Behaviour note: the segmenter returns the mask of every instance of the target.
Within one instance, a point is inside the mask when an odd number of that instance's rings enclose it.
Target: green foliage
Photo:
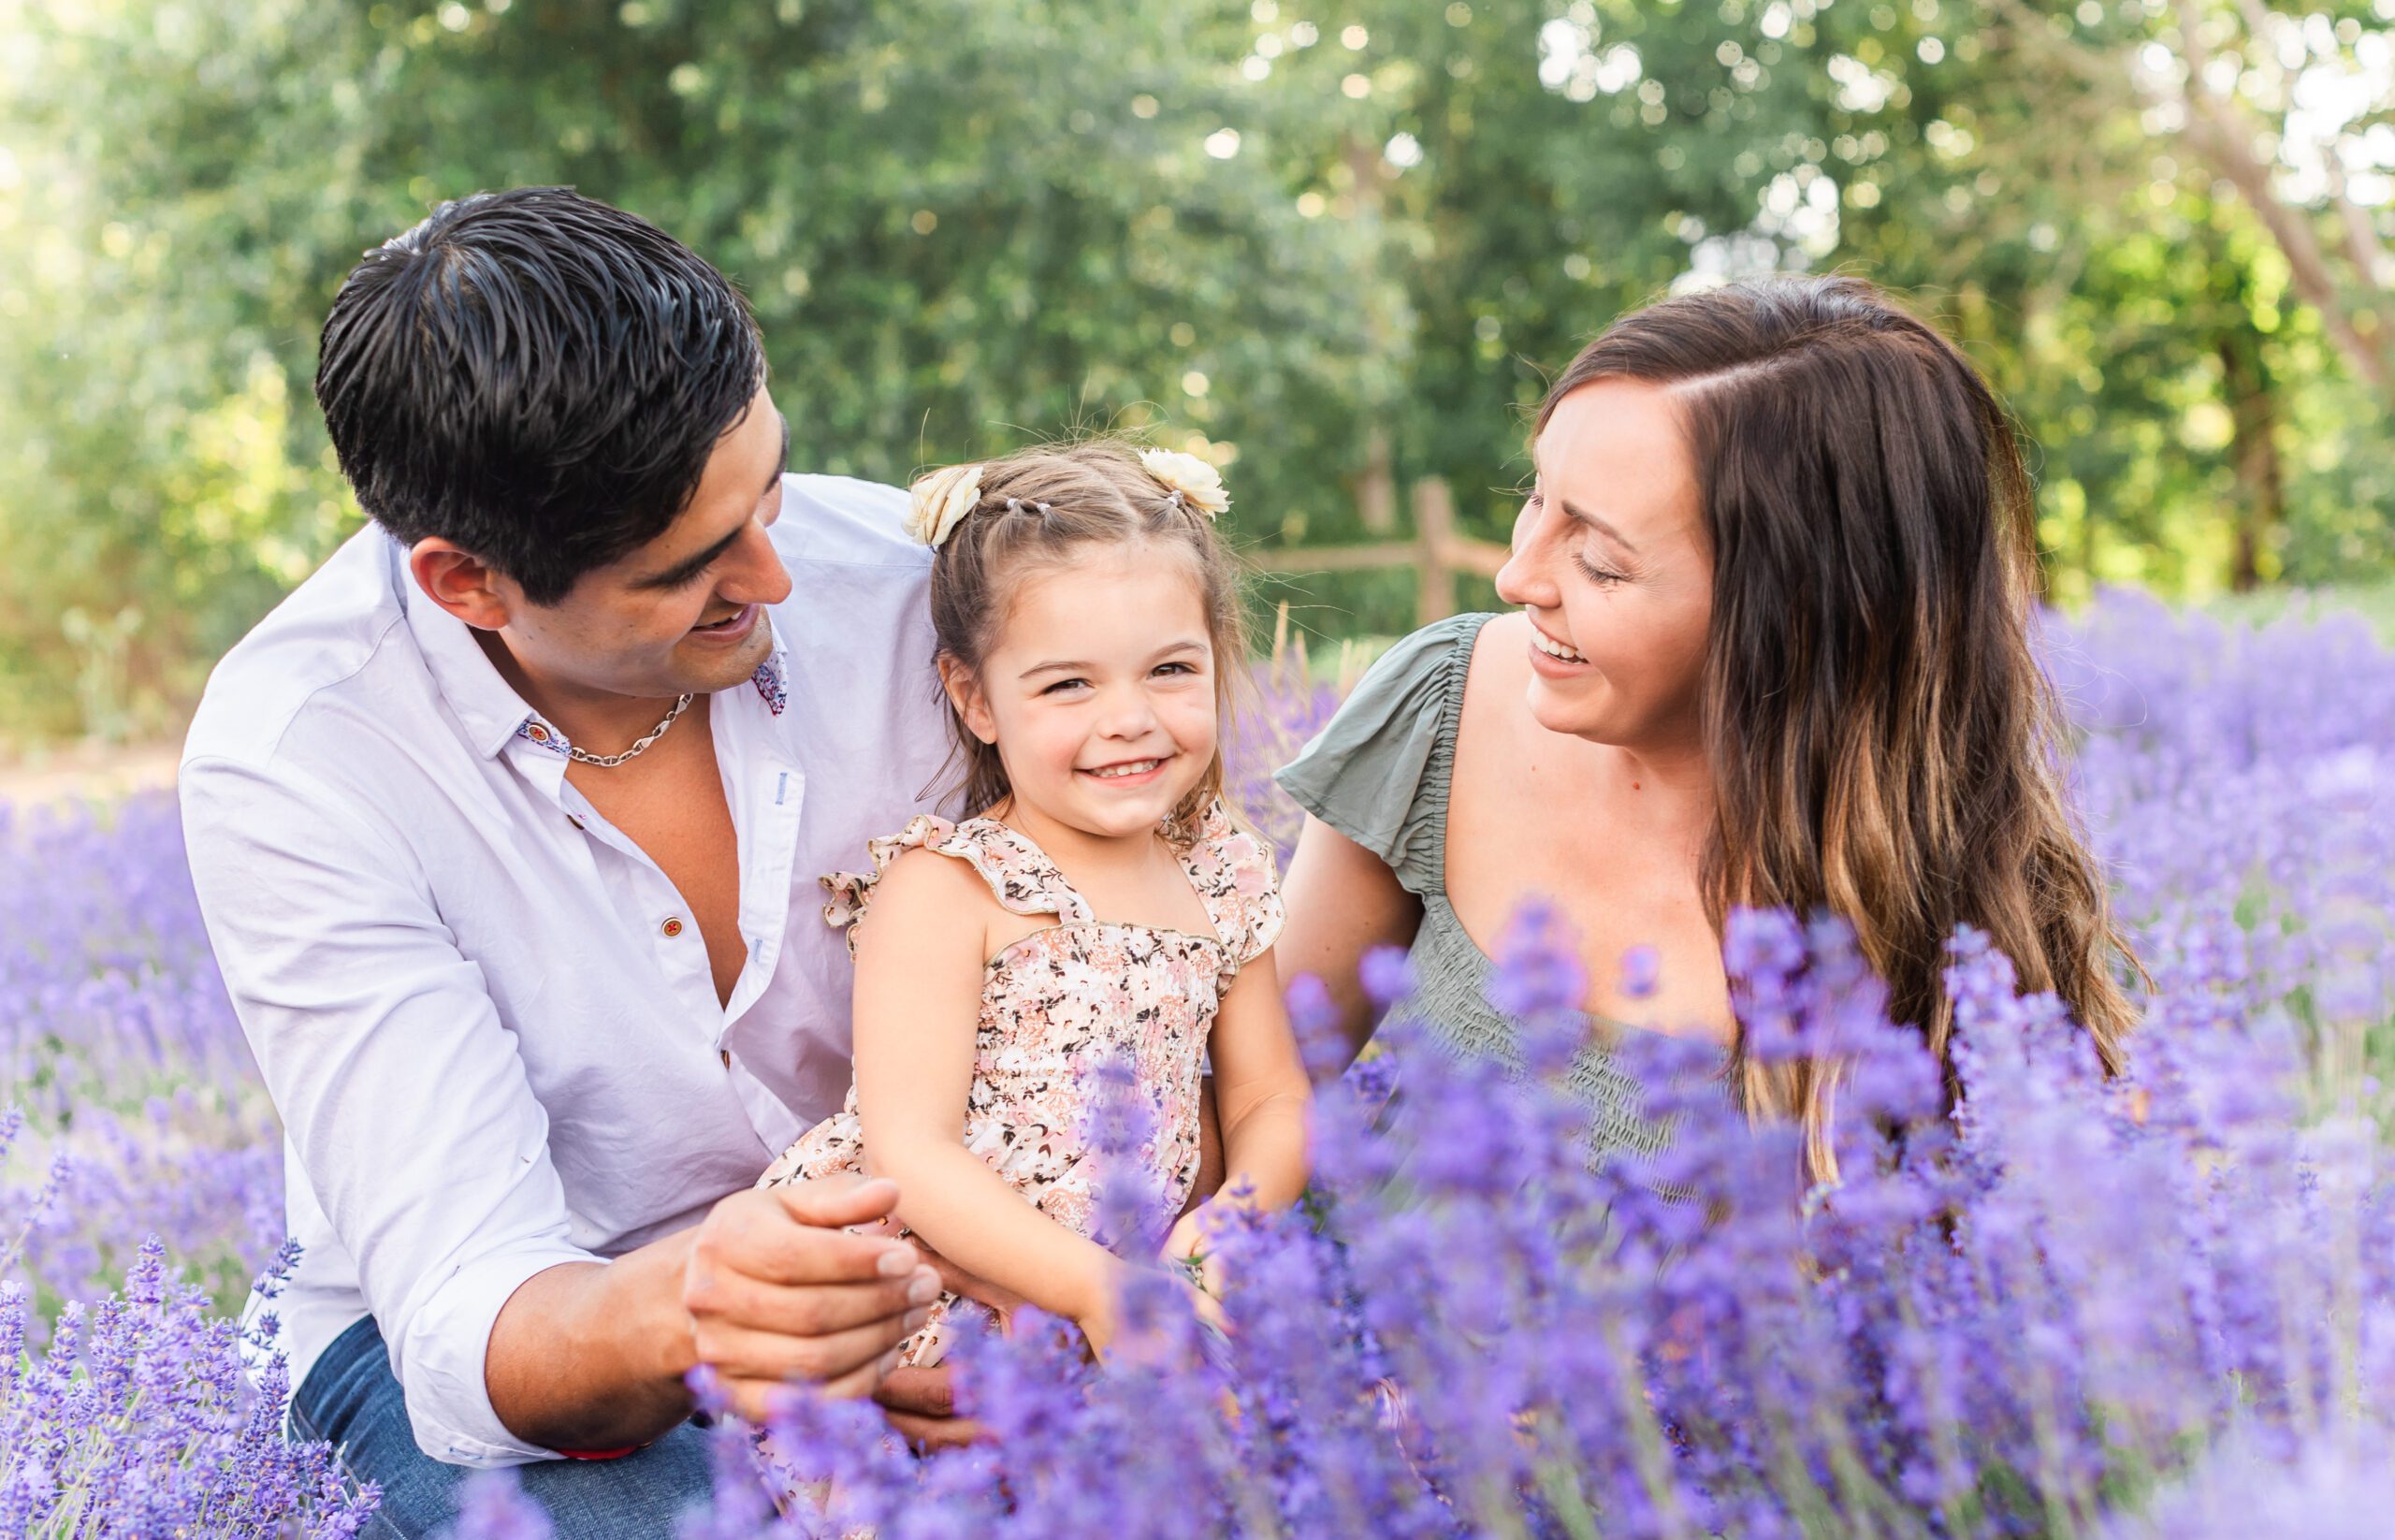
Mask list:
[[[2037,441],[2054,593],[2126,579],[2201,594],[2231,574],[2237,529],[2253,526],[2255,574],[2313,579],[2385,566],[2395,489],[2388,429],[2251,212],[2167,144],[2134,94],[2060,69],[2053,50],[2129,51],[2163,35],[2165,6],[2105,4],[2071,38],[2028,27],[2006,0],[1159,0],[1131,7],[1069,0],[773,0],[769,3],[354,0],[104,0],[80,7],[0,4],[0,738],[167,728],[214,657],[356,524],[308,396],[317,327],[356,255],[455,195],[514,182],[567,182],[651,217],[733,274],[757,305],[800,466],[903,482],[914,469],[1083,428],[1141,430],[1228,465],[1242,540],[1292,545],[1376,534],[1362,504],[1430,476],[1449,484],[1467,530],[1502,538],[1524,466],[1521,414],[1551,370],[1618,312],[1673,285],[1766,265],[1851,268],[1909,291],[1973,351]],[[1403,630],[1411,579],[1362,574],[1299,592],[1300,622],[1324,632]],[[2259,410],[2280,457],[2267,510],[2236,425]]]

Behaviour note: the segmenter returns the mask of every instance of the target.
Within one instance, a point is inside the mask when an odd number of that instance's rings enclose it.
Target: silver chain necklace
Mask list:
[[[653,730],[622,751],[612,755],[594,755],[569,744],[567,749],[569,757],[575,762],[601,767],[614,767],[632,759],[644,752],[667,732],[694,698],[694,694],[687,692],[681,695],[674,706]]]

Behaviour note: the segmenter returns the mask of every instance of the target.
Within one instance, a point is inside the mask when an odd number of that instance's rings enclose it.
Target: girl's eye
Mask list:
[[[1052,695],[1060,691],[1081,688],[1087,684],[1085,680],[1076,677],[1058,680],[1046,687],[1039,692],[1043,695]]]
[[[1186,675],[1193,675],[1197,672],[1190,664],[1179,661],[1173,661],[1159,665],[1155,672],[1159,674]]]

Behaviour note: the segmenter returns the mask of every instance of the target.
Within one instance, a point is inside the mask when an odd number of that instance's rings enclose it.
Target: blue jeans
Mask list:
[[[414,1443],[401,1392],[375,1322],[368,1317],[346,1330],[315,1361],[291,1404],[291,1424],[299,1437],[332,1443],[352,1483],[379,1482],[382,1506],[361,1533],[361,1540],[413,1540],[436,1535],[457,1518],[459,1488],[476,1472],[426,1456]],[[632,1455],[606,1461],[554,1460],[520,1467],[515,1473],[526,1494],[546,1511],[559,1540],[654,1540],[673,1534],[677,1514],[710,1500],[712,1484],[704,1431],[686,1421]]]

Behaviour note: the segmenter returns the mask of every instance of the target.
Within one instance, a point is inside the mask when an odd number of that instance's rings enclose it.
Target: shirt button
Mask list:
[[[684,931],[684,923],[679,917],[668,917],[660,926],[661,933],[668,938],[678,937]]]

